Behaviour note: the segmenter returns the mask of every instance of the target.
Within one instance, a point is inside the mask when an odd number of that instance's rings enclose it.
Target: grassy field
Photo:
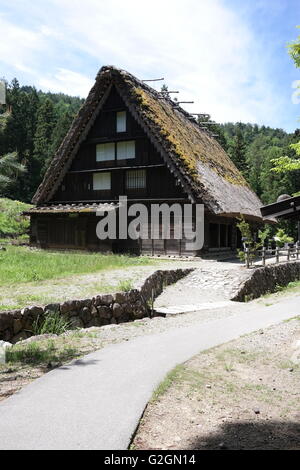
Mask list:
[[[155,263],[148,258],[135,257],[126,255],[102,254],[98,253],[59,251],[46,251],[18,245],[20,241],[26,241],[28,237],[29,218],[22,216],[22,212],[30,208],[29,204],[0,197],[0,242],[5,248],[0,254],[0,311],[15,308],[20,308],[33,303],[43,304],[55,301],[62,301],[70,297],[80,298],[100,292],[108,292],[117,288],[121,290],[129,290],[131,283],[127,273],[123,279],[112,279],[104,273],[111,270],[121,271],[126,268],[134,267],[138,268]],[[86,279],[82,279],[85,275]]]
[[[0,287],[15,284],[25,283],[35,281],[40,281],[60,278],[72,275],[98,272],[104,270],[125,268],[131,266],[138,266],[149,265],[153,263],[150,259],[125,255],[121,255],[77,252],[47,251],[25,247],[7,246],[7,250],[0,252]]]

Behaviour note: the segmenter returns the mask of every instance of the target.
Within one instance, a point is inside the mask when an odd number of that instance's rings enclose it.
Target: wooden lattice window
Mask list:
[[[146,188],[146,170],[142,169],[144,170],[130,170],[126,172],[126,189],[131,189],[129,190],[136,189],[141,189]]]

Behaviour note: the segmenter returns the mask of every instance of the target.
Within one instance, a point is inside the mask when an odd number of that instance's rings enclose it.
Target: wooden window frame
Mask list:
[[[93,191],[111,191],[112,183],[112,181],[111,172],[102,172],[100,173],[93,173]],[[101,177],[98,179],[102,179],[100,178],[106,175],[109,175],[109,181],[110,183],[109,188],[95,188],[95,177]]]
[[[147,174],[146,169],[136,169],[134,170],[127,170],[125,176],[125,186],[126,190],[130,191],[134,191],[145,190],[147,187]],[[130,186],[130,176],[135,184],[136,183],[134,186]],[[144,185],[143,186],[139,186],[139,181],[143,181]],[[142,177],[138,176],[142,173]]]
[[[104,143],[100,143],[96,145],[96,162],[101,163],[105,162],[114,161],[116,158],[116,153],[115,142],[108,142]],[[102,147],[107,146],[111,146],[113,149],[113,157],[111,158],[100,160],[102,159],[98,159],[98,148],[102,146]]]
[[[118,134],[127,132],[127,113],[124,109],[124,111],[117,111],[116,114],[116,133],[118,133]],[[120,131],[118,128],[118,126],[120,122],[119,119],[122,115],[122,121],[121,119],[122,124],[125,124],[124,128],[122,127]]]
[[[116,142],[116,160],[119,161],[130,160],[134,160],[136,157],[136,141],[134,140],[130,140],[126,141],[122,141]],[[121,158],[118,155],[119,152],[118,147],[122,144],[128,144],[130,143],[134,143],[134,156],[132,156],[124,158],[125,157]]]

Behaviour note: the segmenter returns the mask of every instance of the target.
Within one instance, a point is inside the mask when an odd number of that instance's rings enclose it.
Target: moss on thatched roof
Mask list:
[[[201,128],[189,114],[168,97],[164,97],[146,84],[127,72],[111,66],[102,67],[97,76],[95,84],[82,108],[81,108],[61,146],[54,157],[42,183],[35,194],[33,202],[41,204],[50,200],[71,164],[77,152],[80,145],[86,137],[110,91],[111,87],[115,86],[134,117],[143,128],[166,162],[170,169],[180,181],[184,189],[194,201],[202,200],[210,211],[216,214],[240,214],[260,219],[259,209],[262,204],[221,146],[208,132]]]
[[[141,111],[147,118],[151,120],[156,127],[157,132],[169,143],[170,149],[177,157],[184,167],[187,173],[193,178],[198,179],[199,175],[197,165],[200,160],[208,165],[221,176],[234,184],[247,185],[245,180],[219,144],[194,122],[192,122],[177,108],[176,104],[170,106],[170,100],[166,100],[158,99],[150,93],[139,87],[134,87],[132,91],[136,98]]]

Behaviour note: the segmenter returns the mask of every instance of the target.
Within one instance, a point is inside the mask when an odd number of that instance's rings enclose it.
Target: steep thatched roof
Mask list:
[[[167,97],[162,98],[160,94],[144,83],[127,72],[111,66],[101,67],[95,83],[86,101],[80,110],[62,144],[53,159],[43,180],[32,201],[38,205],[46,203],[50,200],[68,170],[79,147],[86,137],[94,122],[113,85],[115,86],[134,117],[138,121],[169,167],[193,201],[201,200],[212,213],[228,215],[243,215],[261,220],[259,208],[262,204],[218,142],[199,126],[195,120],[184,110]]]

